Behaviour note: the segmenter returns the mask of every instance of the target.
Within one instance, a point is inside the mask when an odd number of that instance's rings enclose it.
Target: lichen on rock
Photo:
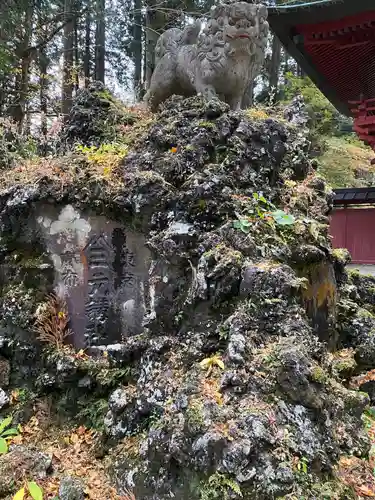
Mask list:
[[[139,335],[125,336],[119,344],[94,346],[92,359],[65,349],[58,353],[41,349],[27,321],[21,321],[16,311],[3,319],[4,340],[0,344],[0,354],[11,362],[11,380],[20,382],[23,368],[17,376],[18,349],[34,353],[32,359],[38,359],[38,374],[30,378],[30,369],[23,371],[38,395],[51,394],[55,408],[69,410],[71,420],[89,416],[100,431],[109,472],[120,496],[130,490],[141,500],[240,498],[266,499],[290,495],[312,499],[319,498],[332,487],[343,500],[349,491],[335,470],[341,457],[352,454],[366,458],[370,445],[361,418],[370,397],[348,386],[346,380],[363,369],[375,368],[374,318],[370,295],[363,294],[345,272],[345,258],[331,250],[328,234],[328,217],[333,195],[316,172],[308,154],[308,144],[297,127],[271,115],[254,121],[248,113],[232,111],[219,100],[171,97],[130,148],[116,172],[116,183],[77,183],[73,180],[62,186],[53,176],[33,189],[27,184],[0,193],[0,227],[7,238],[2,249],[2,261],[10,262],[26,246],[21,236],[10,237],[16,214],[26,216],[39,202],[67,203],[108,216],[143,234],[152,257],[149,269],[149,297],[143,331]],[[39,241],[37,281],[29,282],[27,273],[6,274],[8,287],[1,294],[2,308],[14,297],[19,306],[21,297],[10,290],[47,291],[53,286],[46,250]],[[29,320],[39,298],[26,312]],[[20,365],[30,364],[24,356]]]

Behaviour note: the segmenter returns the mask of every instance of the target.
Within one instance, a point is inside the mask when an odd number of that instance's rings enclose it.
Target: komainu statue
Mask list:
[[[196,44],[201,28],[201,23],[198,19],[194,24],[186,26],[183,30],[176,28],[171,28],[164,32],[158,39],[155,49],[155,66],[157,66],[159,62],[167,52],[174,52],[183,46],[188,45]]]
[[[168,30],[159,38],[156,48],[156,65],[145,100],[153,111],[164,101],[173,94],[188,96],[200,93],[207,98],[217,97],[226,102],[235,110],[240,108],[242,98],[249,84],[259,73],[264,59],[268,33],[267,10],[263,4],[249,4],[242,1],[230,4],[222,4],[212,8],[210,18],[203,32],[199,35],[200,23],[187,27],[183,31],[175,28]]]

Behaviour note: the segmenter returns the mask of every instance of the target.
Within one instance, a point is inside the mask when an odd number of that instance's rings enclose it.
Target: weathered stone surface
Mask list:
[[[311,263],[307,257],[304,264],[300,265],[300,271],[301,275],[307,278],[308,282],[303,292],[303,296],[306,308],[308,313],[312,319],[314,327],[321,339],[329,343],[331,349],[337,348],[338,336],[334,330],[334,326],[336,319],[336,306],[338,293],[335,273],[334,268],[331,262],[327,262],[325,254],[320,257],[320,262]]]
[[[81,480],[78,478],[70,476],[66,476],[61,479],[60,483],[59,492],[59,496],[60,500],[84,500],[85,494],[84,486]]]
[[[10,380],[10,364],[8,360],[1,356],[0,357],[0,387],[8,387]],[[0,343],[0,348],[2,347]]]
[[[233,109],[239,109],[244,95],[249,84],[259,73],[264,59],[268,33],[267,8],[260,4],[255,5],[244,2],[237,2],[229,4],[219,4],[211,9],[210,18],[202,33],[195,44],[195,39],[199,30],[199,24],[184,33],[174,28],[166,31],[159,39],[156,49],[156,66],[145,99],[155,111],[159,104],[175,93],[187,96],[200,92],[205,98],[221,97]]]
[[[375,368],[372,313],[365,304],[355,305],[356,287],[345,274],[343,262],[331,251],[326,224],[333,197],[321,179],[317,178],[308,157],[308,142],[299,128],[279,123],[272,115],[259,121],[247,113],[232,112],[223,101],[174,97],[165,103],[163,111],[123,161],[123,184],[117,182],[112,197],[102,186],[66,185],[53,181],[11,189],[0,197],[0,229],[10,240],[2,242],[7,287],[0,297],[5,317],[5,341],[0,353],[11,360],[13,381],[19,371],[30,379],[31,368],[22,371],[22,365],[36,364],[39,368],[33,390],[58,399],[57,406],[76,418],[89,415],[99,428],[104,428],[103,449],[112,448],[107,461],[120,495],[129,490],[143,500],[234,498],[258,498],[262,500],[291,495],[312,500],[327,497],[326,478],[334,481],[332,497],[350,498],[332,469],[344,454],[366,457],[370,446],[360,417],[370,400],[341,379],[353,371]],[[95,359],[69,351],[39,353],[30,331],[32,312],[58,275],[51,266],[44,281],[40,279],[41,267],[50,260],[44,244],[35,248],[44,256],[30,272],[24,272],[25,262],[14,257],[34,239],[31,213],[41,201],[61,207],[71,204],[85,220],[89,204],[126,228],[135,225],[145,238],[152,260],[149,270],[149,304],[143,331],[108,346],[94,345]],[[324,334],[353,353],[349,372],[331,361],[337,353],[331,352],[307,313],[303,295],[306,290],[312,303],[323,304],[320,315],[334,319]],[[294,223],[285,226],[274,221],[271,205],[294,216]],[[18,233],[10,231],[21,220],[30,223]],[[25,303],[24,312],[14,306],[7,317],[5,306]],[[325,277],[340,293],[327,293]],[[302,475],[296,464],[303,459],[308,471]]]
[[[135,118],[126,108],[121,102],[114,98],[110,91],[99,81],[93,81],[86,87],[79,90],[76,95],[71,109],[64,122],[60,122],[60,128],[57,135],[57,149],[61,151],[65,151],[76,144],[88,146],[94,145],[98,146],[113,139],[113,130],[120,125],[128,125],[134,123]]]
[[[141,333],[146,312],[146,297],[148,286],[149,253],[145,246],[145,238],[123,227],[119,224],[102,217],[84,215],[70,204],[59,208],[48,206],[41,207],[37,219],[55,270],[55,290],[58,295],[64,297],[68,305],[72,329],[74,333],[74,342],[77,347],[90,347],[94,345],[114,343],[123,337]]]
[[[3,389],[0,386],[0,410],[7,406],[8,405],[10,400],[9,398]]]
[[[34,480],[37,481],[46,477],[52,470],[52,461],[51,457],[33,448],[28,448],[19,445],[12,446],[9,452],[0,456],[0,495],[5,497],[16,490],[25,477],[30,481]]]

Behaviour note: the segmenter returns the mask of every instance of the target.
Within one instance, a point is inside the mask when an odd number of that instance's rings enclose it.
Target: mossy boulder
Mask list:
[[[91,82],[87,88],[80,89],[75,98],[71,109],[62,126],[59,136],[60,150],[64,151],[68,148],[78,144],[86,146],[99,146],[104,143],[114,141],[120,136],[121,128],[127,125],[132,125],[136,120],[136,116],[129,111],[120,100],[116,99],[110,91],[100,82]]]
[[[9,494],[13,493],[22,487],[25,475],[29,481],[37,481],[44,478],[52,472],[52,457],[40,452],[35,448],[27,448],[20,445],[11,447],[8,453],[0,456],[0,495],[6,498]]]
[[[7,237],[1,257],[9,262],[26,245],[19,234],[12,238],[12,227],[40,202],[67,203],[102,214],[135,228],[144,235],[153,260],[149,269],[150,309],[141,334],[125,337],[119,345],[97,347],[93,358],[64,348],[57,353],[42,349],[37,374],[27,375],[37,395],[49,395],[58,411],[73,419],[85,415],[100,420],[104,451],[108,452],[109,469],[120,494],[132,488],[136,497],[145,500],[229,498],[274,498],[292,494],[314,500],[334,477],[334,468],[342,454],[368,455],[369,441],[360,418],[369,400],[365,394],[346,388],[342,370],[328,363],[338,348],[352,348],[357,370],[375,366],[375,349],[371,348],[372,312],[350,299],[350,285],[342,261],[332,251],[328,234],[328,217],[332,204],[332,193],[316,174],[309,156],[309,144],[299,128],[271,114],[253,119],[251,114],[230,111],[222,101],[173,97],[131,146],[111,178],[94,179],[88,170],[86,179],[76,170],[63,182],[52,173],[38,184],[25,182],[0,193],[0,228]],[[9,360],[18,381],[22,372],[14,347],[15,329],[23,329],[23,349],[34,353],[30,362],[35,364],[40,347],[32,335],[31,323],[20,322],[17,313],[6,319],[0,353]],[[14,278],[8,273],[8,286],[26,287],[28,273],[20,272]],[[38,290],[46,290],[53,285],[47,268]]]

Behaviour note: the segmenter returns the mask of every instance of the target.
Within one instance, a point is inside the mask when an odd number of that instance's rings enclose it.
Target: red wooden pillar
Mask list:
[[[363,99],[359,101],[350,101],[349,104],[354,106],[351,110],[353,114],[354,118],[354,124],[353,129],[357,134],[360,139],[369,145],[375,152],[375,97],[370,99]],[[371,160],[371,164],[375,164],[375,159]]]

